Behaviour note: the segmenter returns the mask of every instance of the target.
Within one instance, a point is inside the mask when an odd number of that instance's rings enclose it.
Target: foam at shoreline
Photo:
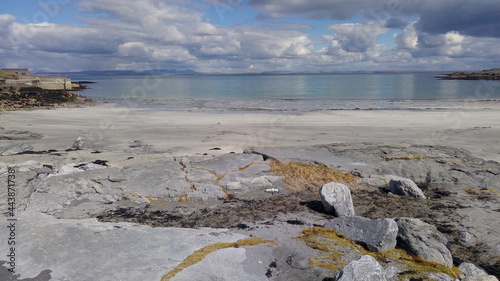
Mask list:
[[[305,112],[321,111],[344,110],[455,110],[482,110],[495,109],[500,107],[500,100],[480,100],[476,99],[458,100],[324,100],[276,99],[108,99],[100,101],[114,103],[119,107],[149,108],[156,110],[179,111],[220,112],[294,112],[298,113]]]

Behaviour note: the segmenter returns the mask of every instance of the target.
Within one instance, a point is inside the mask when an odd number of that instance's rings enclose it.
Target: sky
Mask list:
[[[33,71],[135,70],[168,69],[231,73],[274,71],[301,71],[414,70],[477,70],[500,67],[500,0],[250,0],[16,0],[18,1],[0,1],[0,68],[29,68]]]

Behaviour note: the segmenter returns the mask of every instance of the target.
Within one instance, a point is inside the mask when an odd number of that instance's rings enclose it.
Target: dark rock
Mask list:
[[[500,80],[500,68],[492,68],[494,69],[479,71],[481,72],[456,72],[442,76],[438,76],[437,78],[445,80]]]
[[[325,224],[324,227],[333,229],[338,232],[344,235],[351,240],[363,243],[371,251],[384,251],[392,249],[396,246],[396,240],[398,232],[398,227],[395,221],[391,219],[380,219],[370,220],[372,219],[356,216],[348,217],[347,216],[333,219]]]
[[[390,192],[391,192],[395,194],[400,195],[417,198],[426,198],[423,192],[412,180],[404,178],[398,177],[394,177],[396,178],[391,179],[389,184]]]
[[[444,235],[438,231],[436,227],[426,223],[418,219],[404,218],[396,218],[395,220],[399,228],[398,237],[398,246],[408,251],[412,254],[419,256],[425,259],[443,264],[449,267],[452,267],[453,261],[451,253],[447,246],[448,241]]]

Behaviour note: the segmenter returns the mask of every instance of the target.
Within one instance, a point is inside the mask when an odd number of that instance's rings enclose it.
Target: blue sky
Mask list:
[[[496,0],[471,1],[459,0],[314,0],[296,0],[292,1],[274,0],[26,0],[22,1],[1,1],[0,6],[0,35],[5,41],[0,46],[0,67],[28,67],[33,70],[66,71],[115,69],[147,69],[162,68],[208,72],[313,71],[374,70],[441,70],[482,69],[500,66],[500,52],[497,47],[500,43],[500,3]]]

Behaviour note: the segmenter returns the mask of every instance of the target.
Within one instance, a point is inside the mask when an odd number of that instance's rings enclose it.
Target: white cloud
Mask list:
[[[333,40],[336,40],[335,47],[340,47],[348,52],[364,52],[376,45],[376,40],[379,35],[387,32],[388,29],[377,23],[370,22],[368,23],[349,23],[332,25],[327,28],[334,32]]]
[[[292,14],[310,17],[347,18],[358,15],[366,15],[365,22],[328,25],[329,34],[324,34],[321,40],[311,40],[310,32],[318,32],[309,26],[297,23],[254,21],[259,24],[225,26],[204,20],[203,7],[191,8],[186,3],[194,3],[188,0],[146,0],[142,1],[120,0],[80,0],[80,10],[100,14],[82,20],[85,25],[42,23],[36,24],[20,23],[11,15],[0,15],[0,34],[6,43],[0,45],[0,59],[4,65],[58,70],[75,69],[119,69],[130,68],[143,69],[163,67],[207,71],[247,71],[250,66],[261,71],[273,70],[324,71],[342,69],[397,68],[433,68],[468,65],[477,60],[477,68],[487,67],[499,62],[500,52],[494,47],[500,44],[500,38],[471,36],[471,30],[436,32],[426,31],[423,23],[438,19],[431,11],[423,12],[420,4],[431,0],[419,0],[400,2],[389,0],[328,0],[308,1],[300,0],[285,2],[274,0],[256,0],[251,3],[267,15],[278,16]],[[377,37],[392,30],[389,28],[403,28],[402,33],[394,35],[395,46],[377,43]],[[429,10],[442,11],[441,5],[429,3]],[[232,12],[245,7],[231,0],[224,0],[226,4],[238,4]],[[454,4],[444,0],[451,7],[464,4],[459,0]],[[407,18],[408,14],[425,16],[419,19]]]
[[[419,19],[416,26],[417,30],[435,34],[444,34],[451,31],[457,31],[465,35],[481,37],[500,37],[500,28],[498,28],[498,16],[500,12],[500,6],[497,0],[483,0],[479,2],[467,0],[442,0],[438,1],[432,0],[317,0],[313,1],[307,0],[284,1],[280,0],[250,0],[251,4],[261,12],[263,17],[280,17],[292,14],[312,18],[326,18],[340,20],[344,20],[359,16],[385,18],[404,16],[417,16]]]
[[[415,49],[417,48],[418,40],[418,36],[417,32],[414,27],[414,25],[408,25],[404,30],[402,34],[397,35],[397,34],[393,36],[399,48],[406,49]]]

